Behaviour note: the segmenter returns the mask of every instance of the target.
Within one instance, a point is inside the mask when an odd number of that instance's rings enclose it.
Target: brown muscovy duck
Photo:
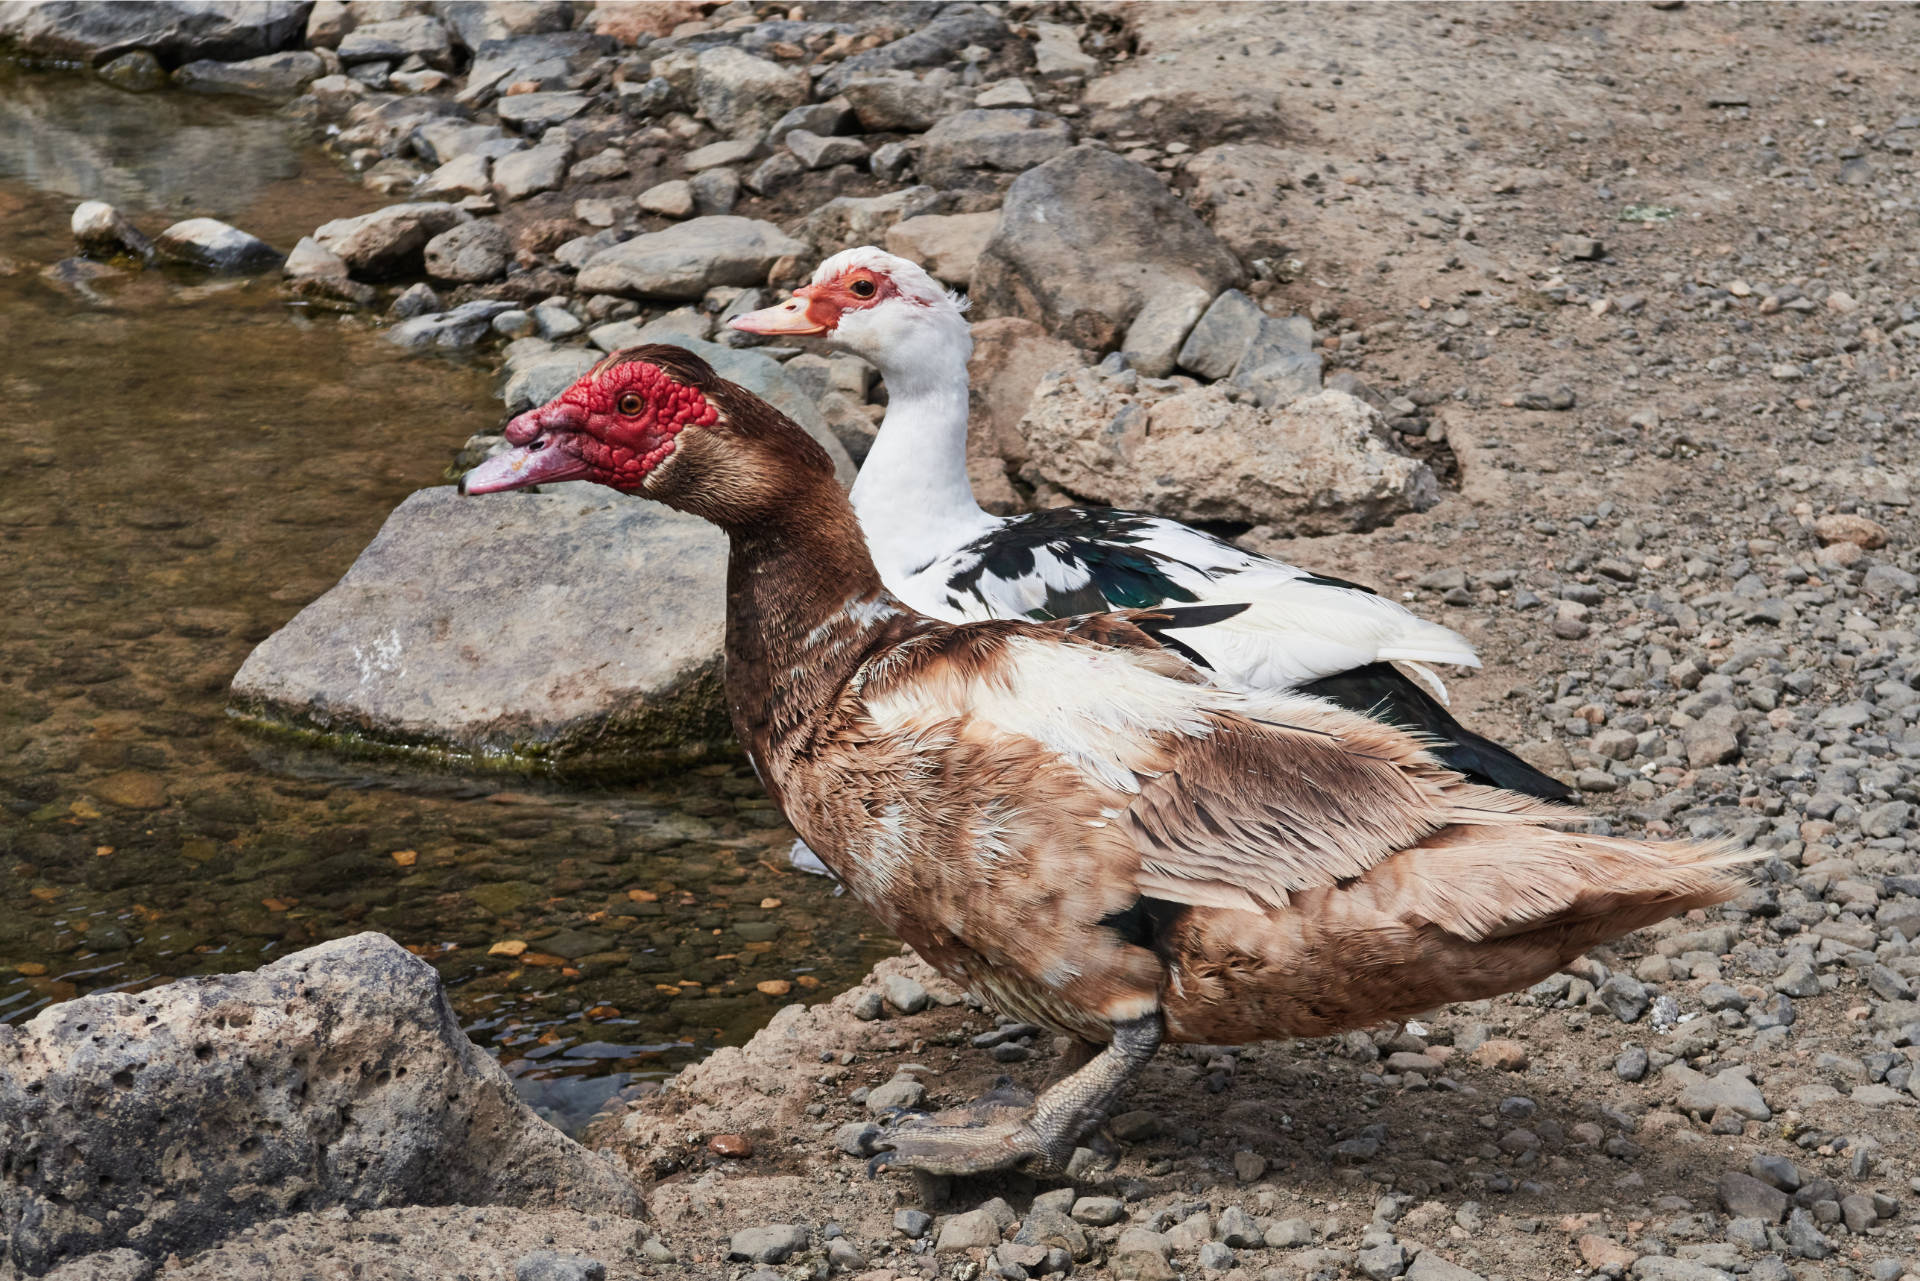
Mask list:
[[[1006,1012],[1077,1036],[1091,1057],[1024,1109],[989,1096],[958,1125],[913,1117],[889,1132],[883,1162],[954,1175],[1014,1167],[1057,1173],[1163,1041],[1228,1044],[1336,1032],[1530,986],[1603,940],[1737,893],[1748,856],[1707,844],[1647,843],[1562,831],[1568,810],[1463,779],[1407,732],[1301,693],[1253,694],[1214,686],[1167,645],[1184,624],[1179,610],[1136,611],[1049,622],[944,623],[912,612],[884,589],[825,452],[775,410],[680,349],[653,345],[611,355],[553,402],[510,423],[512,449],[468,473],[462,488],[473,495],[574,478],[594,481],[708,518],[730,536],[726,686],[733,722],[767,786],[802,835],[865,905],[936,968]]]

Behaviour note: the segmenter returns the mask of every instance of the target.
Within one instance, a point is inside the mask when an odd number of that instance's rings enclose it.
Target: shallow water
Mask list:
[[[14,1022],[74,994],[254,967],[312,943],[369,929],[385,932],[437,966],[471,1035],[497,1053],[536,1104],[576,1126],[612,1091],[749,1035],[787,1001],[830,996],[894,946],[825,881],[786,868],[788,832],[745,767],[717,766],[627,789],[551,790],[519,780],[400,773],[252,739],[226,722],[227,683],[252,645],[334,582],[407,492],[442,481],[452,448],[501,412],[485,368],[399,353],[370,322],[291,305],[272,286],[147,270],[84,278],[54,265],[71,252],[66,222],[76,199],[110,198],[150,234],[179,216],[221,216],[284,248],[321,221],[380,205],[266,108],[190,95],[127,95],[74,74],[0,68],[0,443],[0,542],[7,582],[0,637],[0,1016]]]

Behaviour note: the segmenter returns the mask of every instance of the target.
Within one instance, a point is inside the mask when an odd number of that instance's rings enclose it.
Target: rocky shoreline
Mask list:
[[[542,401],[606,348],[674,336],[710,351],[857,461],[884,405],[870,370],[844,357],[730,346],[723,316],[767,301],[839,246],[873,241],[923,258],[976,302],[974,483],[999,508],[1091,496],[1218,522],[1253,546],[1392,591],[1476,640],[1489,667],[1453,680],[1457,715],[1571,780],[1614,831],[1724,836],[1770,852],[1754,891],[1709,919],[1668,922],[1527,993],[1340,1040],[1165,1054],[1065,1188],[866,1179],[862,1166],[886,1109],[968,1100],[1004,1072],[1033,1089],[1054,1066],[1051,1040],[972,1006],[907,957],[604,1115],[586,1137],[643,1192],[651,1216],[435,1187],[254,1210],[169,1258],[133,1246],[66,1264],[68,1276],[476,1275],[508,1277],[1139,1277],[1861,1281],[1920,1276],[1920,833],[1920,627],[1913,497],[1920,305],[1913,115],[1901,69],[1920,54],[1920,21],[1877,8],[1401,5],[1313,15],[1285,6],[317,5],[303,23],[256,46],[124,33],[84,47],[44,35],[72,5],[0,13],[0,35],[123,76],[281,95],[368,184],[370,213],[317,229],[284,260],[287,292],[422,350],[497,352],[508,410]],[[267,645],[310,656],[242,675],[272,716],[366,734],[407,718],[407,688],[377,680],[386,630],[434,618],[444,599],[369,604],[397,577],[383,552]],[[408,727],[407,740],[525,759],[582,723],[469,700],[461,716]],[[0,1171],[10,1267],[32,1276],[55,1260],[17,1245],[38,1174]],[[512,546],[586,500],[564,491],[486,510]],[[451,677],[428,628],[402,633],[390,665],[439,690]],[[7,1055],[86,1018],[94,997],[54,1008],[0,1044]],[[1164,426],[1130,447],[1105,429],[1144,407]],[[1315,404],[1295,475],[1269,454]],[[589,635],[605,621],[547,598],[545,620]],[[390,544],[424,539],[430,495],[390,529]],[[212,252],[225,234],[201,227],[150,239]],[[625,717],[651,697],[605,686],[589,693]],[[93,210],[123,266],[147,251]],[[1316,477],[1344,439],[1355,488]],[[648,625],[693,638],[699,626],[663,603]],[[694,643],[652,692],[702,671]],[[687,609],[711,608],[719,592],[690,579]],[[74,1249],[135,1240],[119,1223]],[[580,510],[582,529],[633,515]]]

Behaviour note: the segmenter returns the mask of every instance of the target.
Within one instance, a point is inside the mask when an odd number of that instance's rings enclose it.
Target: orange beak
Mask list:
[[[809,336],[825,334],[837,324],[837,310],[816,296],[816,287],[810,285],[797,290],[786,302],[734,317],[729,322],[730,328],[757,335]]]

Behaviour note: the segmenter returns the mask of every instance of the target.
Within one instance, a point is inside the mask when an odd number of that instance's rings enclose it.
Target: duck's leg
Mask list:
[[[880,1141],[889,1148],[871,1161],[870,1172],[893,1165],[940,1175],[971,1175],[1019,1167],[1038,1175],[1061,1175],[1079,1140],[1102,1123],[1123,1091],[1156,1052],[1164,1033],[1158,1012],[1115,1026],[1112,1042],[1084,1066],[1045,1090],[1027,1114],[1007,1117],[1004,1103],[988,1111],[1003,1118],[966,1124],[938,1124],[915,1120],[904,1122]]]

